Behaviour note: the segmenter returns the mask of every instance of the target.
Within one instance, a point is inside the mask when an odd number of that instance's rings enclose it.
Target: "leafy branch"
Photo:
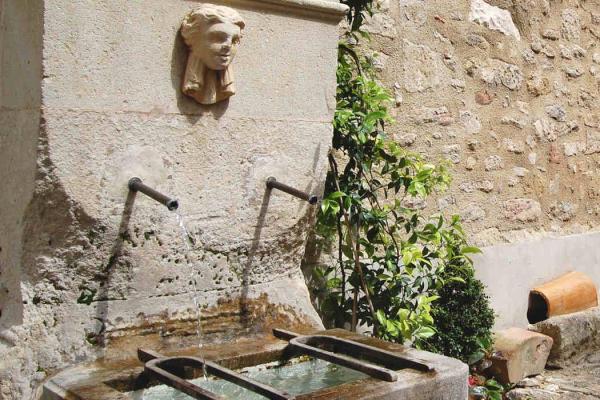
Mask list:
[[[334,133],[325,198],[321,204],[316,233],[337,244],[337,257],[335,265],[315,270],[315,274],[324,286],[319,301],[321,314],[334,326],[348,326],[355,331],[358,325],[370,327],[376,336],[399,342],[407,340],[419,345],[436,334],[431,305],[439,298],[437,292],[448,281],[462,278],[447,277],[443,272],[448,265],[473,266],[468,255],[479,250],[468,246],[458,218],[454,217],[448,222],[441,214],[425,218],[418,209],[410,206],[410,200],[424,200],[433,193],[445,190],[451,181],[445,162],[434,164],[427,162],[419,155],[407,151],[385,136],[385,126],[394,121],[387,110],[393,96],[377,82],[372,58],[366,57],[359,51],[359,41],[370,37],[360,29],[365,16],[374,13],[371,1],[345,1],[351,7],[348,16],[349,30],[339,43],[337,77],[337,105],[334,120]]]

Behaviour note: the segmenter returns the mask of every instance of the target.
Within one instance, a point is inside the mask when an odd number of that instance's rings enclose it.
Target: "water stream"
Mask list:
[[[202,322],[201,306],[198,295],[197,277],[196,270],[198,267],[193,262],[190,271],[190,280],[192,283],[192,290],[191,295],[193,304],[196,311],[196,333],[198,341],[199,355],[204,364],[205,361],[202,349],[203,345]],[[191,252],[192,247],[195,243],[194,237],[189,232],[184,223],[184,218],[179,211],[175,212],[177,223],[180,227],[182,239],[185,247],[185,252],[184,256],[187,261]],[[207,380],[208,374],[205,366],[203,363],[203,371],[204,379]]]

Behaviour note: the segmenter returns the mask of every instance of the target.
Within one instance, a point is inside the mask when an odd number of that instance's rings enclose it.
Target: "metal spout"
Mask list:
[[[318,202],[318,196],[304,192],[277,181],[275,177],[269,177],[266,182],[266,186],[270,189],[277,189],[296,197],[306,201],[310,204],[313,205]]]
[[[138,191],[147,195],[147,196],[164,205],[171,211],[173,211],[177,209],[179,205],[177,200],[169,197],[149,187],[143,183],[141,179],[137,177],[134,177],[129,180],[128,184],[128,188],[132,191]]]

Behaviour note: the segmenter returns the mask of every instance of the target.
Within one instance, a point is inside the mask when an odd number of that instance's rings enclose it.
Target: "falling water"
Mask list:
[[[198,341],[199,354],[203,364],[203,371],[204,379],[206,380],[208,376],[205,364],[204,355],[202,349],[203,346],[202,341],[202,324],[201,305],[198,296],[198,290],[195,273],[195,264],[192,264],[192,267],[190,271],[190,280],[193,286],[191,294],[194,307],[196,311],[196,333]],[[192,246],[195,242],[194,237],[189,232],[185,225],[183,217],[178,210],[175,213],[178,224],[181,230],[182,239],[184,243],[186,252],[185,255],[187,259],[191,252]]]

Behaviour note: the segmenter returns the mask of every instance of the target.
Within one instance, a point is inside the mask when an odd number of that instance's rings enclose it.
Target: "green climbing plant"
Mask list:
[[[369,40],[369,35],[360,29],[365,16],[375,12],[370,0],[345,1],[350,8],[348,16],[348,30],[339,43],[337,75],[337,105],[334,120],[334,134],[325,196],[320,209],[316,231],[321,238],[334,244],[337,253],[333,265],[315,269],[313,277],[317,284],[317,302],[322,315],[329,326],[344,326],[356,330],[358,325],[370,327],[375,336],[397,342],[409,341],[420,347],[436,334],[434,315],[440,289],[450,282],[464,282],[460,275],[444,274],[448,267],[473,268],[469,255],[480,250],[468,245],[458,217],[448,220],[441,215],[425,216],[413,203],[425,200],[432,193],[445,190],[451,182],[446,163],[429,163],[419,155],[407,151],[385,136],[385,126],[393,121],[387,109],[392,99],[390,93],[377,82],[372,57],[365,57],[359,49],[361,40]]]

